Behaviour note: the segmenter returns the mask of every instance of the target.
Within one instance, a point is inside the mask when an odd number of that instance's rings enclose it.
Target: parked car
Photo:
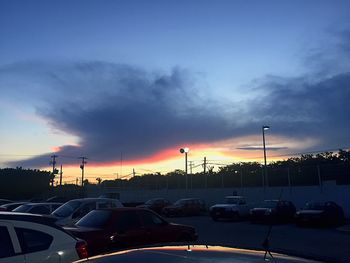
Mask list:
[[[335,225],[342,224],[344,220],[344,213],[342,208],[334,202],[330,201],[324,202],[308,202],[303,209],[297,212],[295,216],[296,224],[300,226],[308,225],[313,226],[320,226]]]
[[[250,210],[250,218],[252,222],[285,222],[292,221],[295,215],[296,209],[293,203],[289,201],[275,200],[266,200],[256,207]]]
[[[145,204],[137,206],[137,207],[142,208],[146,208],[154,211],[160,214],[161,214],[163,208],[167,206],[171,205],[171,202],[168,200],[164,198],[155,198],[148,200]]]
[[[165,246],[149,247],[137,249],[121,251],[104,255],[102,255],[78,261],[78,262],[119,263],[137,263],[144,262],[161,263],[165,262],[174,263],[197,263],[220,262],[226,262],[237,263],[248,262],[252,263],[269,262],[288,263],[317,262],[298,257],[281,254],[272,253],[274,258],[272,260],[269,256],[265,261],[265,251],[241,249],[229,247],[200,245],[190,246],[185,246]]]
[[[187,198],[185,199],[181,199],[175,202],[173,205],[167,206],[162,209],[162,213],[166,216],[185,216],[200,215],[201,213],[205,211],[205,205],[204,201],[198,198]]]
[[[211,218],[215,221],[219,220],[220,219],[231,219],[238,220],[236,219],[247,217],[249,214],[249,207],[246,202],[245,198],[242,196],[226,196],[225,199],[225,203],[223,204],[217,204],[210,207],[209,211]]]
[[[69,198],[60,196],[55,196],[51,197],[45,200],[47,201],[44,202],[61,203],[65,203],[69,201]]]
[[[118,199],[119,201],[120,197],[120,193],[116,192],[107,192],[109,193],[104,193],[99,196],[99,198],[103,198]]]
[[[0,206],[6,204],[14,202],[13,201],[6,199],[0,199]]]
[[[18,207],[24,204],[29,203],[27,202],[11,202],[13,203],[8,203],[0,206],[0,211],[12,211]]]
[[[194,241],[198,237],[194,228],[190,226],[169,223],[157,214],[147,209],[137,208],[119,208],[117,209],[109,209],[93,210],[77,222],[74,227],[65,227],[65,229],[74,235],[87,241],[90,253],[95,254],[114,248],[125,248],[165,242],[186,241]]]
[[[112,208],[123,207],[119,200],[115,199],[101,198],[83,198],[81,199],[74,199],[64,204],[51,213],[54,216],[58,218],[56,223],[60,225],[72,225],[76,222],[81,218],[91,211],[95,209],[106,208]]]
[[[61,203],[29,203],[21,205],[13,210],[13,212],[29,213],[34,214],[39,214],[46,215],[50,214],[55,210],[63,204]]]
[[[88,257],[86,242],[76,238],[55,224],[55,219],[45,216],[8,212],[0,212],[0,263],[19,262],[33,263],[42,262],[59,263],[70,262]]]

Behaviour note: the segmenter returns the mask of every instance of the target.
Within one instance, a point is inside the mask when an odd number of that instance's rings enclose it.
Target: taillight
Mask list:
[[[80,259],[87,258],[88,256],[88,250],[87,243],[83,240],[79,240],[76,244],[76,250],[78,255]]]

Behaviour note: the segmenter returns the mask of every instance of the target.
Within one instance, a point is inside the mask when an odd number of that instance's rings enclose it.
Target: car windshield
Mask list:
[[[229,204],[239,204],[241,199],[235,198],[226,198],[226,203]]]
[[[100,228],[106,225],[112,214],[112,211],[104,210],[93,210],[86,215],[77,222],[76,225],[80,227],[99,228]]]
[[[29,205],[20,205],[20,206],[14,209],[13,211],[16,212],[25,212],[29,211],[29,209],[33,206]]]
[[[70,201],[61,206],[51,213],[55,216],[65,218],[63,217],[67,217],[72,214],[75,210],[77,208],[81,205],[82,202],[77,200],[74,200]]]
[[[314,203],[308,203],[306,204],[304,209],[307,210],[324,210],[325,206],[325,204],[320,202],[316,202]]]
[[[186,201],[187,200],[178,200],[173,204],[177,206],[179,205],[183,205]]]
[[[145,204],[148,205],[152,205],[158,200],[160,199],[152,199],[148,200]]]

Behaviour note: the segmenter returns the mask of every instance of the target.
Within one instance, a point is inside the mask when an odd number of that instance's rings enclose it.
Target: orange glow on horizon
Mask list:
[[[85,167],[85,178],[94,183],[97,177],[101,177],[104,180],[122,178],[128,179],[134,171],[138,176],[143,174],[160,172],[159,173],[164,174],[177,169],[184,170],[184,154],[179,153],[180,148],[189,147],[188,160],[194,163],[193,174],[203,170],[201,165],[205,156],[208,162],[217,167],[239,162],[246,162],[251,161],[263,163],[262,145],[261,136],[256,135],[254,136],[248,136],[209,143],[191,144],[186,144],[169,148],[158,152],[146,158],[130,160],[116,160],[111,162],[99,163],[87,160],[88,161]],[[286,137],[269,135],[267,138],[267,161],[270,162],[289,158],[288,153],[300,151],[306,146],[311,146],[318,142],[314,139],[306,138],[303,140],[294,140]],[[80,164],[78,160],[76,164],[64,165],[63,162],[64,181],[74,182],[75,178],[80,178],[81,174]],[[247,150],[239,149],[251,146],[256,147],[251,150]],[[272,151],[271,147],[277,149]]]

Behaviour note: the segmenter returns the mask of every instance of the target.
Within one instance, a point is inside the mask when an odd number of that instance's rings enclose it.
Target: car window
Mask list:
[[[30,213],[37,214],[50,214],[50,210],[48,206],[34,206],[31,210],[30,208]]]
[[[70,201],[61,206],[53,212],[53,216],[54,215],[58,217],[67,217],[71,215],[75,210],[76,209],[81,205],[81,201],[73,200],[74,201]]]
[[[143,223],[146,226],[159,225],[163,225],[165,222],[159,217],[153,213],[148,211],[141,211],[139,215],[141,216]]]
[[[14,209],[13,211],[16,212],[26,212],[32,207],[29,205],[20,205],[20,206]]]
[[[138,216],[135,212],[131,211],[127,211],[120,214],[120,215],[118,218],[116,226],[118,232],[119,231],[125,231],[127,230],[141,227],[141,224]]]
[[[1,226],[0,227],[0,258],[3,258],[13,256],[15,253],[13,248],[11,239],[7,229],[7,227]]]
[[[54,210],[60,207],[62,205],[60,204],[53,204],[52,206],[52,210]]]
[[[153,199],[151,199],[146,202],[144,203],[147,205],[151,205],[156,201]]]
[[[21,248],[24,253],[30,253],[45,250],[49,248],[53,240],[53,237],[49,234],[34,230],[30,229],[20,228],[15,228],[20,244]]]
[[[85,204],[80,208],[80,209],[75,212],[72,216],[73,219],[76,218],[82,217],[89,213],[91,211],[95,209],[96,209],[96,202],[90,202]]]
[[[108,220],[111,218],[112,211],[104,210],[95,210],[91,211],[85,216],[76,223],[76,225],[83,227],[89,227],[98,228],[102,227],[106,225]]]

